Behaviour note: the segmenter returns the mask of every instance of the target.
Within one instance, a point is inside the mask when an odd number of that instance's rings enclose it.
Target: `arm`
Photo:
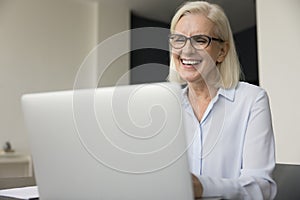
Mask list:
[[[276,185],[271,176],[273,170],[275,166],[275,156],[274,139],[268,98],[265,91],[261,91],[258,95],[252,106],[249,116],[247,128],[243,146],[243,160],[240,172],[240,176],[236,179],[216,178],[204,176],[198,177],[203,187],[203,197],[216,196],[220,196],[227,199],[273,199],[276,193]]]

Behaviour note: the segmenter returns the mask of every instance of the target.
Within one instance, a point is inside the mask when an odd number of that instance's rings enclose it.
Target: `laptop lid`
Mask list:
[[[161,199],[184,200],[193,199],[191,176],[189,172],[186,151],[186,146],[182,116],[180,86],[169,83],[150,84],[123,86],[93,89],[55,92],[23,95],[22,104],[25,121],[28,131],[36,179],[41,199],[99,199],[145,200]]]

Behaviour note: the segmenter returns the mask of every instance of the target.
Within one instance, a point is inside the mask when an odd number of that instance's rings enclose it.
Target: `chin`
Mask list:
[[[199,73],[199,71],[198,73],[197,71],[193,73],[189,72],[179,72],[180,77],[184,80],[188,82],[192,82],[197,81],[202,79],[202,77]]]

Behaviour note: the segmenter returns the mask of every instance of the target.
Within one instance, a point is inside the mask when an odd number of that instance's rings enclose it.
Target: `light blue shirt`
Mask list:
[[[188,152],[190,171],[198,177],[203,186],[203,197],[209,197],[216,196],[228,199],[273,199],[276,194],[276,185],[271,176],[275,165],[275,154],[274,139],[268,97],[266,93],[262,88],[242,82],[240,82],[236,88],[228,90],[224,89],[219,89],[217,95],[212,99],[203,116],[200,123],[195,116],[192,108],[187,96],[188,88],[183,89],[183,106],[186,123],[187,139],[189,147]]]

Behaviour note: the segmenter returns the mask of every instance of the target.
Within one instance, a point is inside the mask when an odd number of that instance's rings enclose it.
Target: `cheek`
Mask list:
[[[177,67],[180,63],[180,59],[179,52],[172,52],[172,56],[174,63],[176,66]]]
[[[213,62],[216,63],[217,61],[219,52],[215,50],[216,51],[211,50],[207,50],[207,52]]]

